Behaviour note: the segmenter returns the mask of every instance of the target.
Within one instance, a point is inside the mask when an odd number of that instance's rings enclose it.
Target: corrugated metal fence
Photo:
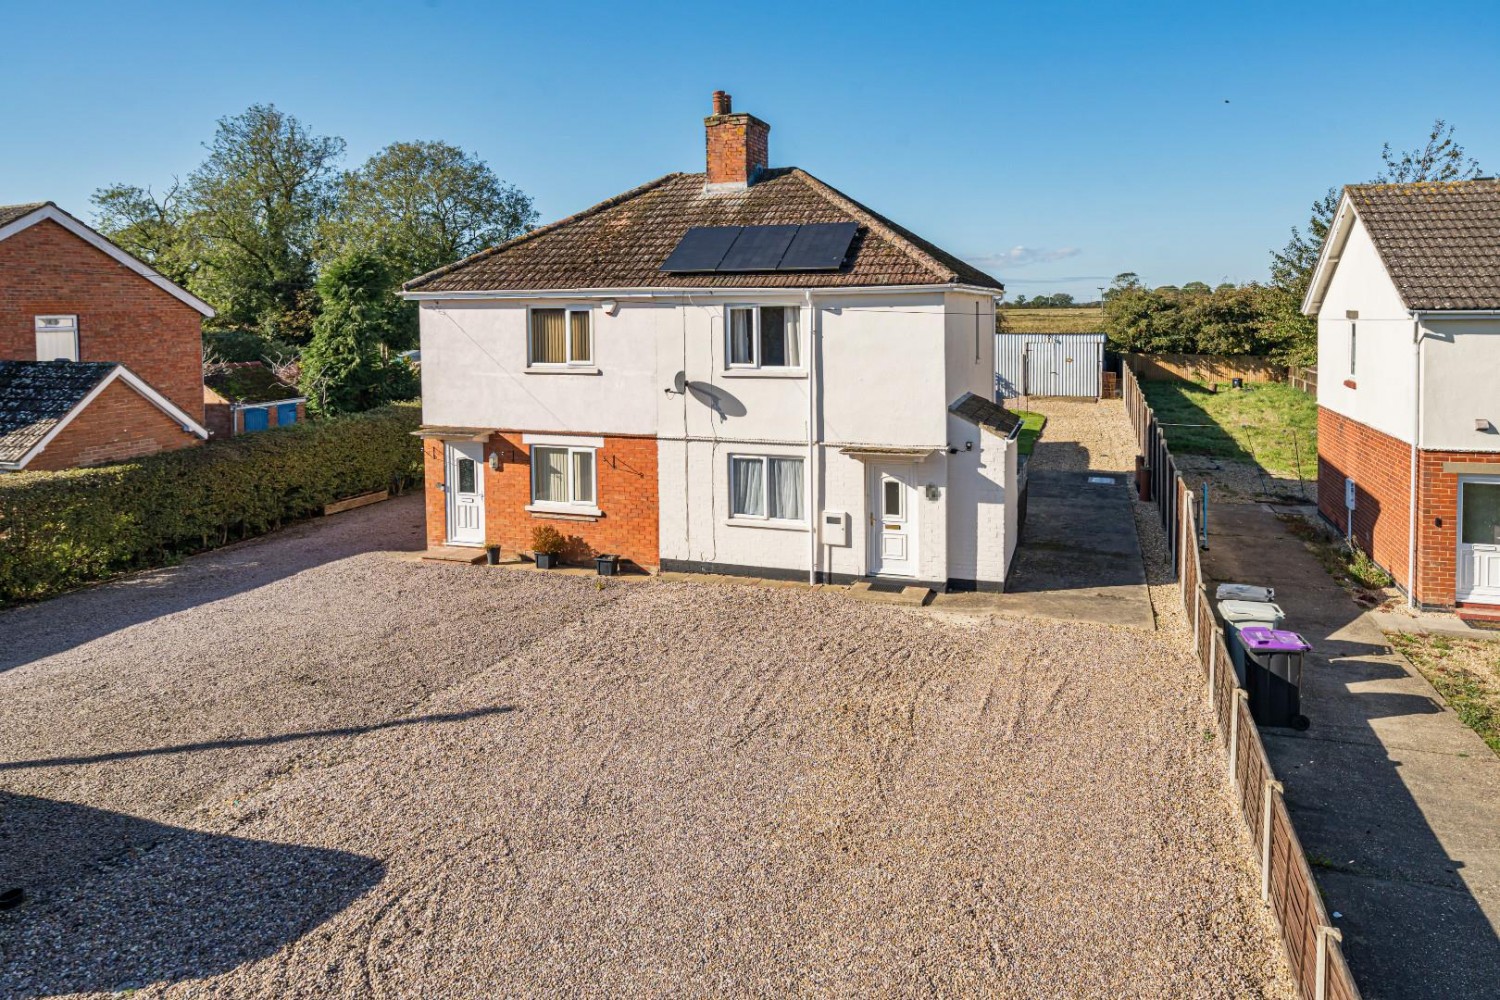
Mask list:
[[[1027,396],[1054,396],[1096,398],[1100,396],[1105,337],[1103,333],[1074,334],[1000,333],[996,335],[996,392],[999,399]]]
[[[1341,949],[1342,934],[1332,923],[1282,797],[1282,786],[1275,776],[1249,709],[1247,693],[1238,685],[1220,626],[1216,623],[1203,580],[1198,544],[1194,494],[1173,470],[1169,485],[1155,494],[1164,522],[1174,524],[1173,540],[1181,599],[1192,622],[1195,658],[1206,677],[1208,701],[1228,758],[1228,772],[1244,821],[1256,847],[1263,899],[1276,917],[1292,973],[1302,995],[1309,1000],[1360,1000],[1361,995]],[[1125,398],[1143,454],[1165,454],[1165,460],[1156,459],[1155,468],[1173,468],[1154,417],[1132,372],[1123,372]]]

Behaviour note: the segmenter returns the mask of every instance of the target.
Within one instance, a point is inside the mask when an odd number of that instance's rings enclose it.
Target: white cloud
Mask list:
[[[1002,252],[968,258],[969,262],[981,268],[1001,270],[1020,268],[1036,264],[1052,263],[1077,256],[1082,251],[1075,247],[1049,248],[1018,245]]]

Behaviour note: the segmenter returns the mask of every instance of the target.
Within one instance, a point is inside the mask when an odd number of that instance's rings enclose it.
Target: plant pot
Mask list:
[[[486,564],[492,566],[498,565],[501,551],[501,547],[497,545],[486,546],[485,552],[486,556]]]
[[[601,554],[596,557],[596,567],[598,576],[614,576],[618,574],[618,566],[619,558],[617,555]]]
[[[558,554],[537,552],[534,556],[536,566],[540,569],[550,569],[555,568],[558,564]]]

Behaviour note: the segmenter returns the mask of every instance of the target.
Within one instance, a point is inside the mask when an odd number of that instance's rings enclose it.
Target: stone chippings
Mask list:
[[[959,620],[853,601],[832,590],[614,581],[416,562],[409,555],[371,550],[374,537],[420,545],[419,506],[404,500],[190,561],[185,566],[0,615],[0,761],[76,760],[0,770],[0,882],[27,885],[31,901],[0,916],[0,996],[139,989],[138,996],[365,997],[712,995],[984,995],[1026,997],[1294,997],[1224,782],[1224,761],[1182,643],[1164,634],[1036,621]]]

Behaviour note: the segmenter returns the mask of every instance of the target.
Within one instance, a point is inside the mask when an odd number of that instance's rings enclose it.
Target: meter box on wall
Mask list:
[[[830,546],[849,546],[849,517],[847,512],[826,510],[823,513],[822,536],[824,544]]]

